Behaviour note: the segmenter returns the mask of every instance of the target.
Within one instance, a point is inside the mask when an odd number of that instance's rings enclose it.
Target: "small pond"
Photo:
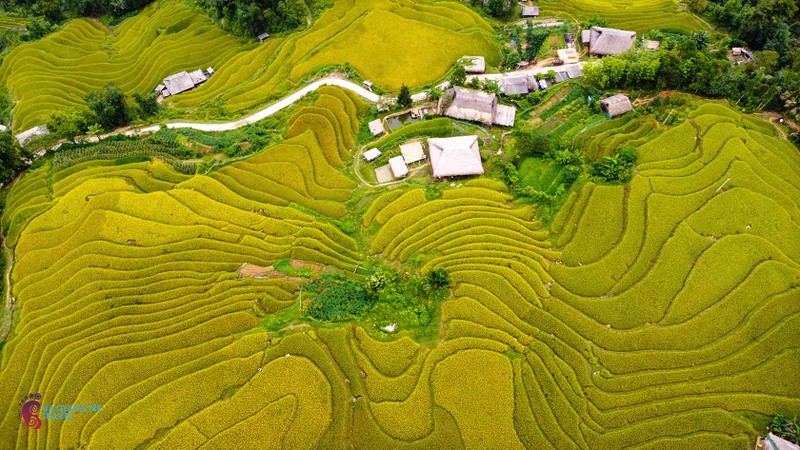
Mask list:
[[[390,131],[394,131],[404,125],[407,124],[419,121],[422,118],[416,118],[412,117],[410,113],[407,112],[402,114],[395,116],[387,118],[386,121]]]

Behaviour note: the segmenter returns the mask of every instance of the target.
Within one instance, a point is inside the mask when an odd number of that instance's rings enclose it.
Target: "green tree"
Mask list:
[[[119,88],[111,83],[103,88],[102,92],[92,91],[87,94],[85,99],[88,107],[95,115],[99,124],[109,131],[117,127],[125,125],[129,122],[129,116],[124,94]]]
[[[429,100],[435,101],[440,99],[443,95],[444,94],[442,90],[437,86],[432,86],[428,91],[428,92],[427,96]]]
[[[519,152],[522,156],[544,155],[550,152],[554,147],[553,143],[546,133],[542,129],[522,128],[514,132],[514,134]]]
[[[411,106],[413,100],[412,99],[409,88],[405,85],[402,85],[397,98],[397,102],[399,106],[403,107],[407,107]]]
[[[12,135],[10,131],[0,133],[0,182],[6,183],[13,179],[16,174],[23,165],[21,154],[21,150],[17,141]]]
[[[448,289],[452,285],[452,280],[449,273],[443,268],[438,268],[432,270],[427,274],[426,279],[427,284],[432,291],[440,291]]]
[[[463,86],[466,81],[466,70],[464,66],[460,64],[457,64],[453,71],[453,72],[450,78],[451,83],[455,86]]]
[[[78,107],[53,113],[46,119],[45,124],[52,135],[61,138],[72,140],[79,135],[86,134],[90,126],[94,123],[95,118],[91,111],[84,107]]]
[[[506,19],[510,17],[513,13],[515,8],[515,2],[511,0],[489,0],[486,4],[486,8],[489,14],[494,17],[499,18]]]
[[[134,93],[132,97],[138,106],[142,114],[142,118],[150,117],[156,115],[160,108],[160,106],[157,100],[157,95],[155,92],[151,92],[143,95],[138,93]]]
[[[526,46],[524,52],[524,59],[528,61],[534,60],[539,53],[545,41],[549,35],[548,30],[541,28],[536,28],[529,26],[526,30],[526,39],[525,37]]]

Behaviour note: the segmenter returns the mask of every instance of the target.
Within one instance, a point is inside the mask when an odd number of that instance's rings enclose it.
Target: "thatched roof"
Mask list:
[[[538,17],[539,15],[539,7],[537,6],[523,6],[521,16],[524,17]]]
[[[643,45],[645,49],[650,50],[656,50],[660,48],[660,41],[654,40],[644,40]]]
[[[428,139],[428,144],[433,172],[433,176],[437,178],[458,176],[479,175],[484,173],[484,171],[481,160],[477,136],[471,135],[448,138],[432,138]]]
[[[581,41],[583,45],[587,45],[590,43],[591,37],[591,30],[587,29],[585,29],[581,31]]]
[[[615,117],[623,114],[633,109],[632,105],[628,97],[623,94],[618,94],[601,100],[600,103],[601,109],[610,117]]]
[[[425,154],[421,142],[417,141],[415,142],[408,143],[400,146],[401,153],[406,164],[410,164],[414,162],[420,161],[425,159]]]
[[[572,65],[574,66],[570,66],[566,67],[566,71],[569,76],[570,79],[581,77],[583,76],[582,69],[582,67],[578,65]]]
[[[15,137],[18,141],[20,145],[24,145],[26,141],[33,137],[39,136],[43,136],[49,134],[48,128],[44,125],[39,125],[41,126],[34,127],[18,134]]]
[[[381,119],[376,119],[368,123],[369,130],[374,135],[372,136],[377,136],[382,134],[385,133],[385,130]]]
[[[265,32],[258,35],[258,37],[259,41],[262,42],[268,38],[269,38],[270,34]]]
[[[797,445],[774,434],[770,432],[765,439],[765,450],[800,450],[800,446]]]
[[[589,51],[591,55],[613,55],[625,52],[631,48],[636,39],[636,32],[595,26],[590,29],[590,34],[589,43],[590,47]]]
[[[162,89],[164,96],[173,95],[190,90],[206,81],[209,77],[200,69],[191,72],[183,71],[164,78],[163,83],[165,89]]]
[[[512,75],[501,78],[500,81],[499,86],[504,95],[525,95],[529,93],[530,89],[531,81],[529,77],[525,75]]]
[[[397,156],[389,159],[389,165],[391,169],[392,173],[395,178],[401,178],[407,175],[409,171],[405,162],[404,161],[402,156]]]
[[[482,56],[464,56],[458,61],[464,66],[466,73],[485,73],[485,58]]]
[[[440,110],[443,115],[453,118],[483,123],[487,125],[492,125],[494,108],[497,102],[495,94],[458,87],[454,87],[446,91],[445,95],[440,100]]]
[[[514,123],[516,112],[515,108],[511,106],[502,105],[498,104],[496,106],[493,118],[493,123],[498,125],[510,127],[514,125]]]
[[[556,72],[554,80],[557,83],[563,82],[569,80],[570,78],[566,70],[564,70]]]
[[[376,159],[381,156],[382,153],[376,148],[372,148],[372,149],[365,151],[363,155],[366,161],[372,161]]]

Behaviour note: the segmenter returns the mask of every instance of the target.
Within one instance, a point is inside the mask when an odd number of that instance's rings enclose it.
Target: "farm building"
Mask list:
[[[404,161],[402,156],[397,156],[389,159],[389,165],[391,169],[392,173],[395,178],[400,178],[405,177],[408,173],[408,167]]]
[[[407,165],[409,164],[420,161],[425,159],[425,154],[421,142],[417,141],[401,145],[400,148],[403,159]]]
[[[376,119],[368,123],[369,130],[373,135],[374,136],[378,136],[384,133],[385,133],[384,125],[383,124],[381,119]]]
[[[583,30],[582,35],[582,41],[584,46],[588,46],[589,55],[600,56],[613,55],[623,53],[631,48],[636,39],[636,32],[595,26],[588,30]]]
[[[269,38],[270,34],[265,32],[263,33],[258,35],[259,43],[263,43],[265,40]]]
[[[498,105],[496,94],[458,87],[447,90],[440,100],[438,107],[441,114],[452,118],[477,122],[487,125],[495,124],[505,126],[513,126],[516,110],[511,106]]]
[[[466,72],[472,74],[480,74],[485,72],[485,58],[482,56],[463,56],[459,61],[464,67]]]
[[[658,50],[660,47],[660,41],[654,40],[644,40],[643,42],[643,46],[646,50],[655,51],[653,50]]]
[[[157,86],[155,90],[158,95],[162,97],[166,97],[184,92],[195,88],[206,81],[214,72],[212,68],[209,68],[205,71],[200,69],[189,72],[183,71],[164,78],[163,82]]]
[[[434,178],[461,176],[480,175],[484,173],[479,148],[478,139],[475,135],[446,138],[428,138],[428,144]]]
[[[374,85],[371,81],[367,80],[364,80],[362,86],[363,84],[363,87],[371,92]]]
[[[537,6],[523,6],[521,16],[524,17],[538,17],[539,15],[539,7]]]
[[[40,136],[44,136],[49,134],[49,130],[45,125],[41,125],[27,130],[16,135],[15,137],[21,146],[26,143],[25,142],[34,137]]]
[[[527,95],[530,91],[534,82],[528,75],[509,75],[500,79],[499,86],[504,95],[508,96],[513,95]]]
[[[564,82],[569,80],[569,76],[565,69],[561,71],[557,71],[555,74],[554,81],[556,83]]]
[[[364,158],[367,162],[370,162],[376,159],[381,156],[382,153],[377,148],[373,148],[369,150],[368,150],[363,154]]]
[[[547,89],[550,85],[549,84],[546,80],[542,79],[538,81],[538,82],[540,89],[543,90]]]
[[[557,49],[558,58],[565,64],[576,64],[579,60],[579,56],[574,48],[568,48],[564,49]]]
[[[633,109],[632,105],[628,97],[623,94],[618,94],[601,100],[600,104],[602,111],[612,118],[626,113]]]

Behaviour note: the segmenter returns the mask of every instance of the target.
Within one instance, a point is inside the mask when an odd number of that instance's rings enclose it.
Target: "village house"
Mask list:
[[[425,156],[424,150],[421,142],[416,141],[401,145],[400,146],[401,154],[405,163],[408,164],[424,160]]]
[[[389,165],[391,169],[393,176],[397,179],[405,177],[409,171],[407,166],[404,161],[402,156],[397,156],[389,159]]]
[[[464,66],[466,73],[473,74],[481,74],[485,72],[485,58],[482,56],[463,56],[459,61],[460,64]]]
[[[581,39],[584,46],[592,56],[601,56],[614,55],[626,52],[631,48],[636,40],[636,32],[595,26],[587,30],[582,30]]]
[[[369,129],[373,136],[378,136],[385,133],[385,131],[383,123],[381,119],[376,119],[368,123],[368,125]]]
[[[534,17],[538,17],[540,12],[539,11],[539,7],[537,6],[523,6],[522,8],[521,17],[526,18]]]
[[[478,139],[475,135],[446,138],[428,138],[428,145],[433,176],[436,178],[479,175],[484,174],[479,148]]]
[[[190,72],[184,71],[171,75],[163,79],[163,82],[156,87],[155,91],[160,97],[165,98],[169,96],[178,94],[195,88],[208,80],[210,76],[214,73],[214,69],[209,67],[205,71],[201,69],[195,70]]]
[[[659,49],[660,47],[660,41],[654,40],[649,40],[645,39],[642,44],[643,48],[650,51],[654,51]]]
[[[366,161],[369,162],[373,161],[379,157],[380,157],[382,153],[377,148],[373,148],[364,152],[363,156]]]
[[[438,106],[439,113],[451,118],[482,123],[488,125],[513,126],[516,113],[515,107],[498,104],[496,94],[458,87],[455,87],[447,90],[439,101]]]
[[[41,125],[32,128],[20,133],[15,136],[20,145],[24,145],[29,139],[39,136],[44,136],[50,134],[48,129],[45,125]]]
[[[499,86],[501,91],[505,96],[516,95],[527,95],[532,90],[536,90],[534,86],[538,87],[534,78],[530,76],[521,74],[513,75],[506,76],[500,79]]]
[[[632,105],[628,97],[623,94],[619,94],[603,99],[600,102],[601,109],[610,119],[626,113],[633,109]]]
[[[265,32],[263,33],[262,33],[257,36],[259,40],[259,43],[263,43],[265,40],[269,38],[270,34]]]

